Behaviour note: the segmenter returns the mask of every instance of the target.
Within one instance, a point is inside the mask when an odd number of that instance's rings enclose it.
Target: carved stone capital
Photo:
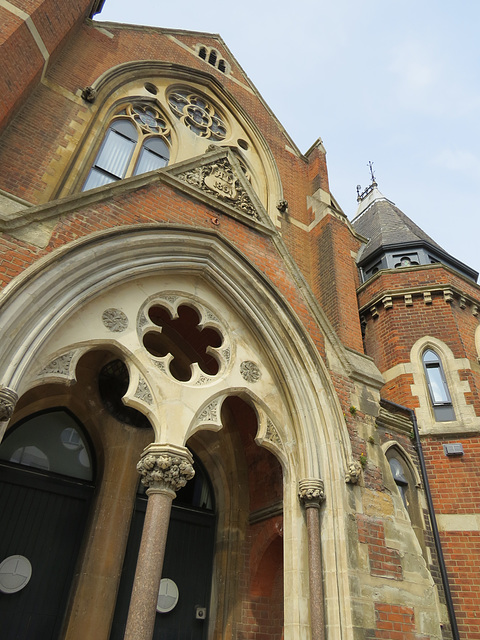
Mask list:
[[[0,388],[0,422],[4,422],[9,421],[14,411],[18,398],[18,396],[16,392],[6,387],[2,387],[4,388]]]
[[[360,478],[362,471],[362,467],[359,461],[352,461],[348,466],[347,472],[345,478],[346,483],[356,484]]]
[[[176,491],[185,486],[188,481],[194,477],[193,460],[191,453],[186,449],[180,448],[166,447],[158,445],[149,445],[145,450],[140,460],[137,465],[137,469],[142,477],[141,481],[147,488],[147,494],[154,492],[162,492],[172,494],[173,498]]]
[[[298,496],[300,501],[306,508],[313,507],[319,508],[320,504],[325,500],[324,485],[322,480],[314,478],[308,478],[299,481],[299,489]]]

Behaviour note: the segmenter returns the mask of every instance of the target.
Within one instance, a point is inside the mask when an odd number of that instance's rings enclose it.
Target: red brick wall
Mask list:
[[[428,640],[427,636],[418,634],[416,632],[414,610],[410,607],[391,604],[375,603],[376,630],[372,630],[365,636],[369,639],[400,640]]]
[[[363,352],[363,347],[360,323],[358,311],[356,289],[358,285],[358,270],[350,251],[356,252],[359,247],[347,224],[331,215],[327,215],[311,232],[311,251],[313,267],[312,288],[326,314],[343,343],[359,352]]]
[[[386,546],[384,526],[380,519],[359,514],[357,514],[357,522],[359,542],[367,545],[371,575],[389,578],[396,580],[403,580],[403,573],[398,550],[390,548]]]
[[[23,20],[4,8],[0,8],[0,58],[2,62],[2,72],[0,76],[0,131],[4,128],[31,93],[41,77],[45,62],[44,58],[30,31]],[[12,4],[30,16],[50,56],[54,60],[67,39],[82,22],[90,10],[91,0],[9,0]]]

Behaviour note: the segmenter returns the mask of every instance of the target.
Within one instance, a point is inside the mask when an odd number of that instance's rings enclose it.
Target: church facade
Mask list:
[[[372,184],[358,196],[357,216],[350,222],[330,192],[324,146],[319,139],[302,155],[218,35],[93,21],[99,0],[3,2],[2,110],[0,114],[0,504],[0,622],[4,638],[84,640],[148,639],[339,640],[387,639],[430,640],[480,639],[480,536],[478,451],[480,447],[480,292],[475,271],[446,252]]]

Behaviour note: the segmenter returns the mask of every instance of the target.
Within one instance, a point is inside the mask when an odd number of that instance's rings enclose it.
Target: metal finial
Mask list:
[[[373,163],[374,162],[370,161],[368,162],[368,166],[370,170],[371,175],[371,179],[372,185],[375,185],[376,187],[376,180],[373,168]]]

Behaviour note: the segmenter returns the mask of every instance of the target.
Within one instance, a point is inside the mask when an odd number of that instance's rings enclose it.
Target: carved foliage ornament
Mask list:
[[[69,377],[70,366],[75,353],[73,350],[56,358],[43,368],[40,375],[58,375],[64,377]]]
[[[303,503],[305,507],[317,507],[325,500],[324,485],[322,480],[313,478],[310,478],[299,481],[299,490],[298,494],[299,500]]]
[[[187,482],[193,478],[195,474],[193,467],[189,460],[185,457],[166,452],[158,454],[147,454],[137,463],[137,470],[142,477],[141,481],[147,488],[151,489],[176,491],[185,486]]]
[[[225,201],[233,206],[246,215],[254,219],[258,219],[258,214],[249,196],[234,172],[227,158],[223,158],[209,165],[198,166],[191,170],[184,173],[178,174],[178,178],[191,185],[197,187],[218,199]]]
[[[102,315],[102,319],[104,326],[112,332],[121,332],[125,330],[128,326],[128,319],[126,315],[120,310],[115,308],[109,308],[104,311]]]
[[[242,376],[247,382],[254,383],[261,379],[261,372],[258,366],[255,362],[251,361],[243,361],[240,366],[240,372]]]
[[[151,405],[153,402],[152,394],[145,380],[141,377],[140,377],[137,388],[134,396],[147,404]]]
[[[0,422],[5,422],[9,420],[13,414],[18,397],[17,393],[11,389],[4,387],[0,389]]]

